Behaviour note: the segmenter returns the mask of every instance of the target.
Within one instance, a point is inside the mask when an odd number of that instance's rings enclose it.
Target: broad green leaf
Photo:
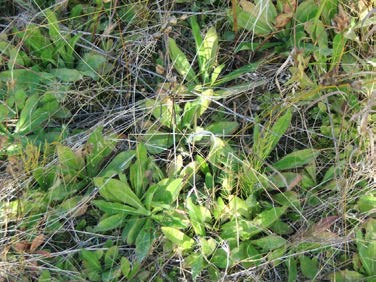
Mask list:
[[[201,247],[201,251],[203,255],[207,257],[211,255],[214,251],[216,249],[217,243],[213,238],[206,239],[202,237],[199,238],[199,239]]]
[[[101,200],[94,200],[93,203],[95,206],[107,214],[111,215],[118,214],[122,214],[125,216],[126,214],[135,215],[140,215],[149,216],[150,214],[151,213],[143,209],[139,210],[123,204],[113,202],[109,202]]]
[[[152,108],[152,115],[164,126],[171,128],[175,123],[179,123],[179,115],[181,111],[181,110],[178,104],[173,101],[170,97],[165,97],[160,100],[147,99],[145,100],[145,104],[146,108]]]
[[[304,150],[300,150],[292,152],[273,164],[273,167],[278,170],[284,170],[302,167],[303,166],[314,161],[317,156],[319,153],[319,151],[312,149],[302,149]]]
[[[367,212],[371,211],[373,210],[375,214],[376,212],[376,197],[372,195],[361,195],[357,203],[357,206],[360,212],[364,213]]]
[[[63,171],[63,172],[73,176],[81,171],[84,167],[85,166],[85,162],[83,158],[79,154],[75,153],[72,149],[66,146],[61,145],[57,145],[56,147],[57,149],[57,153],[60,164]]]
[[[35,24],[29,24],[28,26],[27,24],[25,31],[22,31],[16,32],[17,36],[21,38],[24,42],[26,46],[39,53],[41,52],[41,50],[49,49],[49,52],[53,53],[53,47],[49,38],[48,38],[42,34],[40,28]]]
[[[267,158],[272,151],[275,147],[290,125],[292,114],[291,110],[287,110],[286,113],[277,120],[270,129],[266,128],[264,134],[265,136],[263,140],[258,143],[254,143],[253,148],[256,154],[263,159]]]
[[[166,237],[169,240],[180,247],[181,249],[186,250],[191,249],[195,243],[194,240],[179,230],[174,228],[168,227],[163,227],[161,228],[163,233]]]
[[[146,221],[146,218],[138,217],[133,217],[129,219],[127,219],[127,223],[122,232],[122,240],[127,242],[128,245],[132,245],[135,244],[138,235],[140,231],[144,225]]]
[[[115,266],[106,271],[102,272],[101,277],[101,281],[106,282],[120,281],[119,280],[119,279],[121,275],[121,270],[119,266]]]
[[[126,257],[122,257],[120,263],[121,267],[121,271],[124,277],[127,278],[129,273],[130,273],[131,267],[130,261]]]
[[[213,123],[206,127],[207,130],[210,131],[215,134],[220,135],[230,135],[234,133],[238,128],[239,127],[239,123],[238,122],[224,121],[221,121]]]
[[[25,131],[30,128],[32,114],[36,109],[40,99],[39,95],[35,94],[31,96],[26,100],[26,101],[22,111],[21,112],[20,116],[15,129],[15,132],[18,133]]]
[[[207,32],[204,39],[203,39],[202,43],[199,47],[198,51],[198,55],[200,58],[201,63],[202,61],[201,70],[204,84],[209,82],[209,76],[212,71],[213,70],[216,63],[217,56],[218,50],[218,37],[216,31],[214,27],[211,27]]]
[[[58,69],[51,69],[50,72],[52,74],[57,78],[62,81],[65,82],[75,82],[83,79],[83,76],[81,72],[75,69],[60,68]]]
[[[146,146],[142,143],[138,143],[136,149],[136,160],[134,164],[130,166],[130,181],[133,188],[137,196],[141,197],[143,190],[147,183],[146,171],[148,162],[147,151]]]
[[[264,18],[260,18],[260,9],[250,2],[248,2],[251,7],[248,9],[243,9],[238,6],[236,8],[236,12],[237,22],[239,27],[247,30],[252,32],[256,35],[265,36],[271,33],[273,29],[273,25]],[[227,10],[227,15],[230,21],[232,21],[234,17],[232,12],[232,8]],[[269,19],[270,21],[275,19]]]
[[[98,257],[96,253],[92,251],[85,250],[81,250],[81,254],[84,261],[85,260],[90,268],[95,270],[97,271],[101,271],[102,268]]]
[[[218,248],[214,253],[210,260],[211,264],[212,263],[219,268],[224,269],[231,266],[232,264],[232,260],[230,254],[223,249],[222,248]]]
[[[318,259],[312,259],[306,256],[302,255],[299,257],[300,267],[300,268],[304,276],[310,279],[311,279],[315,278],[319,271],[317,260]]]
[[[234,196],[229,202],[228,207],[231,214],[231,216],[235,217],[242,216],[247,219],[250,218],[250,212],[246,201],[236,196]]]
[[[192,226],[194,230],[197,235],[205,236],[206,235],[205,228],[205,223],[210,221],[211,220],[211,216],[210,211],[206,208],[202,206],[196,205],[194,205],[191,198],[188,198],[187,202],[187,206],[188,212]]]
[[[97,175],[100,169],[102,162],[112,151],[114,147],[115,143],[111,137],[105,137],[102,132],[103,128],[98,126],[90,135],[85,146],[87,150],[86,159],[86,166],[87,172],[89,176],[93,177]]]
[[[329,70],[329,71],[333,70],[337,67],[338,67],[345,50],[346,41],[347,41],[343,34],[344,33],[339,33],[335,35],[333,39],[333,49],[331,63]]]
[[[169,205],[175,202],[177,199],[183,186],[183,180],[182,178],[172,179],[166,179],[168,178],[161,180],[158,184],[159,188],[157,190],[154,195],[153,202],[161,202],[166,204]]]
[[[256,240],[252,240],[251,243],[259,247],[263,250],[266,251],[270,251],[278,248],[284,246],[287,242],[285,239],[279,236],[275,235],[269,235]]]
[[[77,71],[78,70],[85,75],[90,77],[94,79],[96,79],[101,75],[108,72],[110,65],[107,61],[105,57],[99,54],[89,52],[84,54],[83,58],[79,63],[77,67]]]
[[[105,268],[108,269],[113,267],[116,265],[116,261],[119,255],[119,247],[117,246],[111,246],[106,252],[104,258]]]
[[[338,0],[323,0],[325,1],[321,1],[319,5],[320,5],[321,17],[323,21],[326,25],[330,25],[333,18],[337,13],[338,7]]]
[[[241,242],[238,247],[235,247],[235,248],[231,250],[231,258],[233,262],[237,264],[240,263],[243,267],[248,268],[252,267],[260,263],[262,257],[255,247],[250,243],[252,242]]]
[[[190,255],[184,260],[186,260],[186,264],[191,268],[191,273],[193,281],[197,281],[196,280],[199,276],[204,268],[204,260],[202,255],[198,253],[194,253]]]
[[[288,282],[295,282],[297,277],[297,263],[295,259],[291,257],[287,259],[286,263],[288,270]]]
[[[263,63],[263,61],[259,61],[257,62],[248,64],[237,69],[233,71],[228,74],[221,76],[221,78],[215,81],[212,85],[215,86],[219,86],[227,82],[237,79],[241,76],[246,73],[250,73],[256,71],[259,66]]]
[[[131,162],[135,156],[135,151],[133,150],[129,150],[131,151],[125,151],[120,153],[116,155],[114,159],[100,172],[98,176],[110,176],[114,174],[117,174],[124,171],[130,166]]]
[[[270,228],[271,230],[277,234],[282,235],[287,235],[293,233],[294,231],[290,225],[282,221],[276,221]]]
[[[148,255],[150,251],[152,244],[152,236],[153,228],[152,224],[151,219],[147,219],[143,227],[140,231],[136,239],[136,249],[135,251],[137,259],[138,262],[142,262]]]
[[[356,231],[356,240],[358,252],[361,262],[366,274],[369,276],[373,276],[376,275],[376,219],[372,219],[368,220],[365,226],[365,236],[360,229]]]
[[[295,17],[298,22],[299,23],[303,23],[308,21],[316,16],[318,12],[318,7],[315,2],[314,0],[306,0],[302,2],[301,3],[297,8],[295,14],[294,12]]]
[[[48,271],[50,270],[43,270],[38,279],[38,282],[48,282],[52,281],[50,272]]]
[[[279,204],[284,206],[288,206],[291,207],[296,210],[296,209],[300,209],[300,200],[297,193],[293,191],[288,191],[284,192],[281,192],[272,196],[275,201]]]
[[[170,57],[177,72],[183,76],[183,78],[187,79],[189,81],[194,81],[197,85],[198,83],[197,77],[187,58],[177,45],[174,39],[170,38],[168,40],[168,45]]]
[[[225,66],[225,64],[222,64],[218,66],[214,68],[214,69],[211,75],[210,82],[210,84],[212,87],[217,80],[221,72]]]
[[[201,105],[199,100],[196,100],[191,102],[189,101],[185,104],[184,109],[183,116],[181,120],[181,126],[184,130],[184,128],[189,128],[193,129],[194,128],[196,123],[197,123],[198,115],[197,115],[199,111]]]
[[[101,177],[97,177],[93,179],[95,184],[99,189],[99,193],[108,201],[119,202],[132,206],[140,211],[143,210],[147,213],[147,211],[139,199],[130,188],[128,184],[115,179],[111,179],[107,180]]]
[[[345,269],[345,270],[340,271],[332,273],[329,275],[330,281],[341,282],[354,282],[367,281],[366,277],[360,273],[358,273],[358,272]]]
[[[61,40],[62,40],[62,36],[61,36],[57,18],[54,12],[49,9],[48,9],[44,11],[46,17],[48,21],[48,26],[49,34],[51,39],[54,43],[55,44]]]
[[[288,207],[277,207],[264,211],[259,214],[251,221],[247,221],[241,218],[239,218],[226,223],[221,226],[222,230],[221,235],[222,239],[239,238],[242,240],[247,240],[257,234],[267,230],[272,224],[279,220],[279,219],[286,211]]]
[[[123,223],[125,219],[123,214],[116,214],[105,218],[99,221],[99,223],[95,226],[94,231],[97,232],[104,232],[115,229],[121,226]]]

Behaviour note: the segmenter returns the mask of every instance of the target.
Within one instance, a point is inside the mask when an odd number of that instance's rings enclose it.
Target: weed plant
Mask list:
[[[0,4],[0,271],[1,281],[348,281],[376,281],[376,247],[375,100],[375,9],[373,1],[305,0],[160,1],[84,0],[48,1],[3,0]]]

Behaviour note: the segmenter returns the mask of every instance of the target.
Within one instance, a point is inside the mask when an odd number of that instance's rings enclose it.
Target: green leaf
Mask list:
[[[248,268],[252,267],[260,263],[262,257],[255,247],[250,243],[252,242],[241,242],[238,247],[233,248],[231,251],[231,258],[233,262],[237,264],[240,263],[243,267]]]
[[[259,140],[253,140],[258,142],[253,144],[253,150],[260,158],[264,159],[268,157],[288,128],[290,124],[292,116],[291,110],[287,110],[286,113],[277,120],[270,129],[266,128],[264,130],[264,135],[263,139]],[[253,137],[258,136],[257,134]]]
[[[319,271],[318,266],[317,260],[315,259],[310,259],[309,257],[302,255],[299,257],[300,267],[300,268],[304,276],[310,279],[314,279],[317,275]]]
[[[174,39],[170,38],[168,40],[168,45],[170,57],[177,72],[183,76],[183,78],[187,79],[189,81],[194,81],[197,85],[198,83],[197,77],[187,58],[177,45]]]
[[[27,131],[31,129],[32,120],[31,117],[37,106],[39,102],[40,98],[38,94],[33,94],[35,95],[30,96],[26,101],[22,111],[21,112],[20,116],[15,129],[15,133],[23,133],[21,132]]]
[[[204,268],[204,260],[202,255],[194,253],[190,255],[185,259],[187,264],[191,269],[191,273],[193,281],[197,281],[196,280],[200,275],[202,271]]]
[[[85,260],[87,264],[87,266],[89,266],[91,270],[100,271],[102,270],[101,263],[100,265],[99,259],[96,253],[92,251],[85,250],[81,250],[81,254],[84,261]]]
[[[312,149],[302,149],[304,150],[299,150],[291,153],[287,155],[278,161],[273,164],[273,167],[278,170],[284,170],[302,167],[303,166],[314,161],[317,156],[320,153],[316,150]]]
[[[60,68],[58,69],[51,69],[50,72],[52,74],[57,78],[62,81],[65,82],[75,82],[83,79],[83,76],[81,72],[75,69]]]
[[[118,154],[115,157],[99,174],[98,176],[103,176],[101,177],[108,176],[112,176],[120,173],[124,171],[130,166],[131,162],[135,156],[135,151],[133,150],[129,150],[131,151],[125,151]]]
[[[203,255],[207,257],[211,255],[214,251],[216,249],[217,243],[213,238],[206,239],[202,237],[199,238],[199,239],[201,247],[201,251]]]
[[[177,199],[181,190],[183,187],[183,178],[171,179],[167,178],[162,180],[158,183],[159,188],[157,190],[154,194],[153,202],[161,202],[168,205],[174,203]]]
[[[95,184],[99,189],[99,193],[108,201],[119,202],[132,206],[140,211],[144,210],[147,214],[147,211],[143,205],[140,200],[133,192],[130,188],[127,183],[122,182],[118,180],[112,179],[107,180],[101,177],[97,177],[93,179]]]
[[[194,245],[194,240],[179,230],[171,227],[161,227],[162,231],[166,238],[175,244],[179,246],[182,250],[186,250],[191,249]]]
[[[276,207],[271,209],[263,211],[255,217],[252,221],[248,221],[241,218],[237,218],[237,220],[232,220],[222,225],[221,228],[222,229],[221,236],[224,239],[239,238],[244,241],[264,231],[275,223],[286,211],[288,207]]]
[[[93,177],[97,175],[100,169],[102,162],[112,151],[114,147],[115,143],[112,138],[105,137],[102,132],[103,128],[98,126],[90,135],[85,146],[88,152],[86,156],[86,169],[89,176]]]
[[[99,54],[90,52],[84,54],[83,58],[79,63],[77,67],[77,71],[78,70],[82,73],[94,79],[95,80],[99,78],[102,75],[109,72],[111,68],[111,66],[107,61],[105,57]]]
[[[297,8],[295,14],[294,12],[295,17],[298,22],[299,23],[303,23],[308,21],[312,19],[317,15],[318,11],[318,7],[315,2],[314,0],[306,0],[302,2],[301,3]]]
[[[252,32],[256,35],[265,36],[271,33],[273,29],[273,24],[271,21],[273,21],[276,19],[272,17],[267,18],[267,16],[261,17],[262,13],[270,9],[273,5],[268,1],[265,3],[271,4],[268,8],[264,7],[260,12],[260,7],[258,4],[257,6],[250,2],[248,2],[250,7],[247,9],[243,9],[238,6],[236,8],[236,14],[237,22],[239,27],[247,30]],[[227,15],[230,21],[232,21],[234,17],[233,13],[231,8],[227,10]]]
[[[365,236],[360,229],[356,231],[356,242],[360,259],[365,272],[369,276],[376,276],[376,219],[370,218],[372,219],[368,220],[365,226]]]
[[[170,97],[164,97],[159,100],[147,99],[145,101],[145,107],[147,108],[151,108],[152,110],[152,115],[164,126],[171,128],[175,123],[179,123],[179,115],[181,111],[181,110],[178,104],[173,101]]]
[[[109,202],[101,200],[93,200],[93,204],[98,208],[107,214],[112,215],[116,214],[120,214],[127,215],[127,214],[132,215],[140,215],[149,216],[150,214],[151,213],[143,209],[139,210],[123,204],[113,202]]]
[[[216,63],[217,56],[218,50],[218,37],[216,31],[214,27],[211,27],[207,32],[204,39],[203,39],[202,43],[199,47],[198,52],[198,56],[200,57],[201,65],[200,64],[201,70],[200,68],[203,78],[203,82],[204,84],[209,82],[209,76],[212,71],[213,70]]]
[[[124,277],[127,278],[129,273],[130,273],[131,267],[130,261],[126,257],[122,257],[120,263],[121,267],[121,271]]]
[[[232,262],[230,254],[223,249],[221,248],[220,248],[216,250],[210,260],[210,262],[219,268],[225,269],[226,268],[232,265]]]
[[[286,262],[288,270],[288,282],[295,282],[297,278],[297,263],[295,259],[291,257],[289,258],[288,258]]]
[[[48,282],[52,281],[50,272],[48,271],[50,270],[43,270],[38,279],[38,282]]]
[[[135,244],[137,238],[140,231],[144,225],[146,221],[146,218],[137,217],[133,217],[129,219],[127,219],[127,223],[122,232],[122,240],[127,242],[128,245],[132,245]]]
[[[103,219],[99,221],[99,223],[95,226],[94,231],[97,232],[104,232],[115,229],[119,227],[123,224],[124,220],[124,215],[122,214],[116,214],[111,216],[110,216]]]
[[[137,236],[135,244],[136,244],[136,249],[135,251],[137,259],[138,262],[142,262],[148,255],[150,251],[152,244],[152,236],[153,228],[151,219],[147,219],[144,225]]]
[[[144,191],[143,190],[147,183],[146,172],[148,160],[146,146],[142,143],[138,143],[137,147],[136,148],[136,160],[134,164],[130,166],[130,181],[132,186],[136,193],[136,195],[141,196]]]
[[[376,197],[372,195],[361,195],[358,201],[357,206],[360,212],[365,213],[373,210],[376,214]]]
[[[187,202],[187,206],[188,212],[192,226],[194,230],[197,235],[205,236],[206,235],[205,228],[205,223],[210,221],[211,220],[211,216],[210,211],[206,208],[202,206],[196,205],[194,205],[191,198],[188,198]]]
[[[256,240],[252,240],[251,243],[259,247],[263,250],[266,251],[270,251],[278,248],[284,246],[287,242],[285,239],[279,236],[275,235],[269,235]]]
[[[119,247],[117,246],[112,246],[106,251],[104,259],[105,267],[107,269],[112,268],[116,265],[116,261],[119,255]]]
[[[367,281],[365,276],[355,271],[351,271],[346,269],[344,270],[332,273],[329,275],[330,281],[341,282],[356,282]],[[370,282],[373,280],[369,280]]]
[[[55,45],[58,41],[62,40],[62,36],[61,36],[57,18],[54,12],[49,9],[48,9],[44,11],[46,17],[48,21],[48,25],[49,33],[51,39],[54,43]]]
[[[340,34],[336,34],[333,39],[333,49],[331,62],[329,70],[330,71],[334,70],[340,63],[345,50],[346,41],[347,41],[343,33],[338,33]]]
[[[222,135],[226,136],[227,135],[231,135],[237,130],[239,126],[238,122],[224,121],[220,121],[211,124],[208,126],[207,126],[206,130],[210,131],[215,134],[218,135]]]
[[[237,79],[244,74],[256,71],[259,66],[263,63],[263,61],[259,61],[257,62],[248,64],[237,69],[223,76],[211,85],[215,86],[219,86],[227,82]]]
[[[274,201],[275,201],[279,204],[284,206],[288,206],[296,210],[299,209],[300,209],[300,200],[297,193],[293,191],[285,191],[287,192],[282,192],[274,195],[272,196]]]
[[[84,160],[81,156],[77,154],[70,148],[66,146],[60,145],[56,146],[58,158],[62,169],[63,173],[73,177],[74,176],[81,172],[85,165],[85,161]]]

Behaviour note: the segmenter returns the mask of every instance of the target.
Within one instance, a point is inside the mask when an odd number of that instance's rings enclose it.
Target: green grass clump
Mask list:
[[[376,211],[374,138],[376,128],[374,76],[375,58],[373,52],[374,9],[371,2],[261,0],[257,1],[179,1],[174,2],[146,1],[78,1],[10,1],[0,16],[0,155],[1,159],[0,192],[1,259],[0,276],[6,280],[39,281],[303,281],[374,281],[376,276]]]

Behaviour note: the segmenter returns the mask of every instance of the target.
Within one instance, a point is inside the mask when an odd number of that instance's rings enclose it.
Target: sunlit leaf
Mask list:
[[[161,227],[162,231],[166,238],[184,250],[187,250],[192,248],[194,244],[194,240],[185,234],[181,231],[177,229],[169,227]]]
[[[189,81],[193,81],[198,84],[198,82],[197,77],[188,60],[184,53],[183,53],[177,45],[174,39],[170,38],[168,40],[168,45],[170,57],[173,63],[175,68],[179,74],[180,74]]]
[[[95,232],[104,232],[115,229],[121,226],[123,223],[125,219],[123,214],[116,214],[111,216],[110,216],[103,219],[99,221],[99,223],[94,227]]]

